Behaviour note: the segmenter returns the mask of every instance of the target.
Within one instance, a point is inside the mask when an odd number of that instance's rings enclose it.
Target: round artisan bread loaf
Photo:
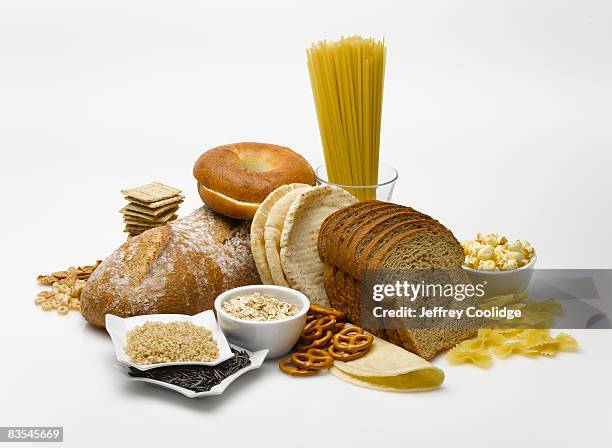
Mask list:
[[[194,314],[213,308],[215,297],[228,289],[260,282],[250,248],[249,223],[232,220],[216,213],[205,206],[187,216],[160,227],[149,230],[123,244],[108,257],[93,273],[84,287],[81,297],[81,311],[86,320],[95,326],[104,327],[106,314],[126,317],[148,314]]]
[[[220,146],[207,151],[197,159],[192,173],[198,182],[198,190],[201,198],[208,206],[218,212],[230,217],[249,220],[253,219],[259,205],[274,190],[282,185],[296,183],[314,185],[315,181],[313,169],[304,158],[289,148],[271,144],[248,142]]]

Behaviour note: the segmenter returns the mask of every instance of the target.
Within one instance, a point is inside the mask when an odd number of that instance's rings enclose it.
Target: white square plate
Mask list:
[[[264,361],[269,350],[268,349],[252,352],[233,345],[234,349],[246,351],[250,358],[251,364],[228,377],[208,391],[202,392],[196,392],[179,386],[148,378],[130,376],[128,367],[114,364],[114,366],[123,377],[130,381],[139,382],[145,382],[176,391],[189,398],[197,398],[218,395],[222,394],[229,385],[236,379],[249,371],[260,368]]]
[[[110,335],[113,343],[117,360],[119,363],[136,368],[142,371],[164,366],[181,365],[197,365],[214,366],[232,357],[233,353],[225,337],[217,323],[216,319],[212,310],[209,310],[192,316],[177,314],[166,314],[144,315],[127,318],[123,318],[108,314],[105,317],[107,331]],[[133,329],[137,326],[149,321],[164,322],[188,321],[195,325],[202,326],[210,330],[218,345],[219,353],[218,358],[210,362],[174,362],[142,365],[131,362],[124,350],[127,332]]]

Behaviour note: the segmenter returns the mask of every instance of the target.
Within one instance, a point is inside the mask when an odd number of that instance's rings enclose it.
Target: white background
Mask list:
[[[119,189],[157,180],[182,188],[188,197],[181,209],[183,215],[200,205],[190,169],[200,152],[219,144],[247,140],[271,142],[293,147],[315,165],[323,160],[305,61],[305,49],[314,40],[356,33],[385,38],[388,48],[382,135],[381,158],[401,170],[394,200],[432,214],[463,240],[478,231],[496,231],[531,240],[538,251],[540,267],[611,267],[610,153],[612,145],[612,5],[604,1],[296,1],[260,2],[0,0],[0,135],[2,210],[2,312],[0,316],[0,425],[64,425],[66,445],[76,446],[150,442],[152,446],[233,445],[350,446],[508,446],[525,445],[602,446],[611,442],[610,382],[612,331],[571,331],[581,344],[580,354],[564,354],[552,359],[513,359],[496,362],[490,371],[450,366],[442,358],[434,360],[448,375],[442,390],[413,394],[381,393],[352,386],[327,375],[299,381],[279,374],[274,363],[237,381],[222,397],[192,401],[170,392],[127,382],[114,373],[112,347],[106,334],[89,327],[75,312],[63,318],[34,307],[35,275],[103,258],[125,239],[118,210],[124,204]]]

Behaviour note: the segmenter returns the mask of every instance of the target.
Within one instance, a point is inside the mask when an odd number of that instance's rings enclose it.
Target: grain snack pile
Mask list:
[[[48,311],[56,310],[60,315],[64,315],[68,313],[70,309],[80,311],[80,298],[82,289],[90,275],[98,266],[102,262],[99,259],[94,265],[71,267],[64,271],[60,271],[45,275],[37,275],[37,281],[41,284],[51,286],[52,289],[39,292],[35,300],[36,304],[41,306],[43,310]]]
[[[212,332],[204,327],[195,325],[190,322],[171,322],[167,323],[157,322],[147,322],[136,327],[127,333],[127,344],[124,351],[129,357],[131,362],[142,365],[172,362],[209,362],[215,360],[219,355],[217,342],[212,338]]]
[[[290,358],[280,361],[279,367],[282,372],[292,376],[302,377],[315,375],[321,371],[329,369],[334,364],[334,360],[347,361],[358,359],[366,355],[373,343],[374,339],[372,335],[364,332],[361,328],[353,325],[345,326],[344,322],[345,314],[337,310],[316,305],[311,305],[301,337],[294,349],[295,351]]]
[[[161,226],[177,218],[177,211],[184,198],[181,194],[181,190],[168,186],[158,182],[154,182],[140,187],[122,190],[126,200],[130,202],[119,211],[124,215],[125,230],[130,236],[134,236],[152,228]]]
[[[267,321],[285,319],[294,315],[298,312],[297,306],[289,303],[283,302],[267,294],[263,294],[256,292],[247,296],[238,296],[226,301],[221,304],[222,308],[231,315],[239,319],[255,321]]]

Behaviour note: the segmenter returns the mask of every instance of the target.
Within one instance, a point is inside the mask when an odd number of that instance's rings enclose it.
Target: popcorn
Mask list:
[[[480,260],[479,264],[477,269],[482,270],[495,270],[496,266],[496,264],[494,260]]]
[[[528,264],[535,255],[535,250],[528,240],[521,240],[509,241],[505,236],[492,233],[488,234],[477,233],[475,240],[469,240],[462,243],[465,257],[464,266],[474,269],[485,270],[511,270],[520,268]]]

